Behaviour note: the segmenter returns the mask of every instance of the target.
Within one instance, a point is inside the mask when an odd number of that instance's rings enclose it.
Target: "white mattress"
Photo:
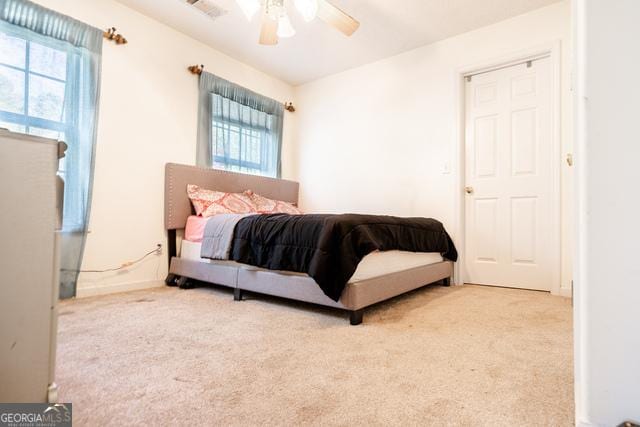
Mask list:
[[[349,282],[354,283],[385,275],[418,267],[437,263],[443,261],[442,256],[438,253],[420,253],[392,250],[394,251],[376,252],[371,253],[363,258]],[[244,268],[260,270],[260,268],[231,261],[223,261],[200,258],[201,243],[183,240],[181,247],[181,257],[187,259],[207,263],[216,263],[234,264]],[[300,274],[302,273],[284,272],[280,272],[284,274]]]

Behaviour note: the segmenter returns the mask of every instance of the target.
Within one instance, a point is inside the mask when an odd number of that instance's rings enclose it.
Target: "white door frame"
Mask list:
[[[551,208],[554,213],[551,223],[553,240],[552,257],[554,265],[551,288],[551,294],[560,295],[561,277],[561,166],[562,162],[561,149],[561,71],[560,67],[561,59],[561,42],[557,40],[495,59],[462,67],[456,70],[454,78],[455,114],[455,142],[455,148],[453,168],[456,195],[454,199],[454,219],[457,231],[456,241],[459,257],[455,266],[454,277],[454,282],[459,285],[465,283],[466,279],[464,271],[466,237],[465,236],[465,194],[463,190],[465,182],[465,77],[477,73],[487,72],[543,57],[549,57],[551,65],[551,77],[552,121],[551,125],[552,133],[551,150],[556,160],[551,164],[552,174],[550,194],[551,198]]]

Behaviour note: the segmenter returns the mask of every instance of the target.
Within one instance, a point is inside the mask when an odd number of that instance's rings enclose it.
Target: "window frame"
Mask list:
[[[79,82],[81,65],[78,57],[72,52],[61,47],[62,42],[54,39],[49,40],[38,35],[29,38],[5,28],[0,28],[0,33],[9,37],[24,41],[24,68],[0,61],[0,67],[23,73],[24,81],[22,113],[16,113],[0,109],[0,122],[22,127],[23,128],[14,132],[37,137],[42,137],[41,133],[31,133],[32,128],[58,133],[54,136],[43,136],[46,138],[65,142],[69,144],[76,137],[79,112],[79,99],[80,93],[74,90]],[[29,115],[30,75],[40,78],[63,84],[62,112],[59,121]],[[31,48],[33,43],[48,49],[57,50],[65,55],[66,65],[64,79],[48,75],[41,72],[31,70]],[[65,157],[60,159],[57,173],[65,182],[65,200],[67,189],[70,185],[67,171],[70,165],[70,159],[78,159],[73,151],[74,147],[69,146]],[[72,233],[84,230],[82,216],[71,215],[65,217],[63,223],[63,231]]]
[[[234,132],[233,127],[237,128],[236,132],[240,137],[240,143],[239,151],[242,152],[243,133],[246,131],[255,132],[259,134],[254,138],[258,140],[259,147],[259,156],[262,157],[263,148],[262,146],[271,135],[272,130],[266,126],[254,126],[238,120],[227,119],[218,114],[212,113],[211,130],[211,159],[213,167],[217,165],[223,166],[225,170],[242,173],[265,176],[270,176],[264,174],[263,162],[253,162],[239,158],[233,158],[230,156],[223,156],[217,155],[217,142],[215,138],[218,128],[223,132]],[[253,138],[255,137],[245,135],[244,138]],[[238,171],[231,168],[238,168]]]
[[[22,73],[24,76],[24,86],[23,113],[16,113],[0,109],[0,121],[6,122],[19,126],[25,126],[25,134],[32,135],[29,128],[38,128],[56,132],[65,136],[69,135],[69,131],[73,131],[71,124],[74,121],[65,119],[65,109],[66,97],[69,96],[68,86],[74,77],[73,61],[69,52],[63,51],[51,45],[54,43],[48,45],[39,41],[30,40],[7,31],[1,30],[0,31],[10,37],[25,41],[24,56],[24,68],[6,63],[0,62],[0,66],[12,70]],[[57,121],[29,115],[30,79],[31,75],[59,83],[64,84],[64,95],[61,120]],[[30,70],[31,57],[31,48],[32,42],[49,49],[56,50],[65,53],[66,63],[66,71],[64,80],[59,78]]]

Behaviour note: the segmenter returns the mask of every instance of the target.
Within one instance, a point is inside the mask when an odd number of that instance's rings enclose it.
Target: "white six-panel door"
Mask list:
[[[549,57],[473,76],[465,85],[465,231],[465,282],[470,283],[542,290],[551,290],[556,265],[552,256],[554,243],[552,225],[555,220],[552,205],[552,184],[553,180],[551,70]]]

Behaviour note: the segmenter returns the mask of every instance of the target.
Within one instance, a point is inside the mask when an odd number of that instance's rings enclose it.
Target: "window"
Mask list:
[[[204,71],[200,76],[199,109],[197,155],[197,165],[243,173],[274,177],[280,177],[280,156],[282,141],[284,107],[282,103],[251,91],[243,87]]]
[[[0,32],[0,126],[14,131],[56,139],[64,140],[66,131],[64,112],[64,105],[69,66],[67,53],[53,48],[6,34]]]
[[[54,47],[58,43],[54,40],[50,45],[30,40],[0,31],[0,127],[13,131],[67,142],[72,132],[74,109],[64,107],[78,104],[71,99],[72,93],[69,89],[76,76],[77,64],[72,55],[65,51]],[[74,230],[82,221],[83,209],[74,213],[65,212],[65,229]],[[66,180],[66,158],[60,161],[58,173]],[[74,156],[69,150],[67,157]]]
[[[215,146],[213,151],[214,155],[212,160],[214,167],[236,171],[242,171],[255,174],[261,173],[261,145],[265,136],[268,131],[266,128],[260,129],[255,129],[244,127],[238,124],[232,124],[219,119],[214,119],[213,127],[214,142]],[[225,134],[229,139],[229,144],[228,155],[225,151]]]
[[[213,107],[211,163],[213,167],[238,172],[276,177],[277,173],[278,140],[276,133],[271,131],[274,118],[270,115],[247,106],[242,105],[219,95],[212,95]]]

